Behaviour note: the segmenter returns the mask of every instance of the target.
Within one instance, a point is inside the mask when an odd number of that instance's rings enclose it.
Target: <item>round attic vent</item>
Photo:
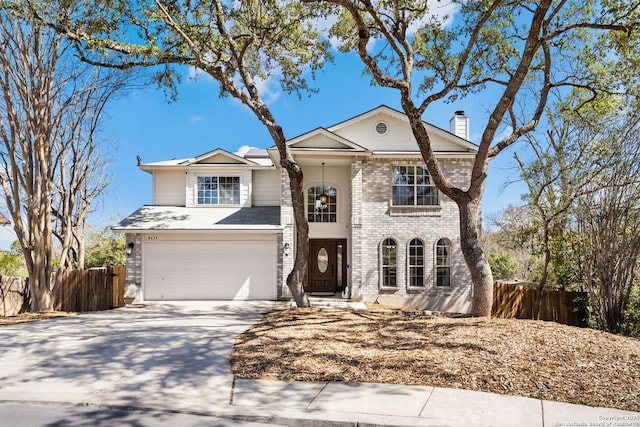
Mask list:
[[[388,124],[385,122],[381,121],[377,123],[376,122],[375,129],[377,134],[380,135],[384,135],[388,132],[389,128]]]

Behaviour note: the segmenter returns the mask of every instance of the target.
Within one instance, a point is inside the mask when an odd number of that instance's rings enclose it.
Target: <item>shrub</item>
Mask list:
[[[626,335],[640,337],[640,285],[636,284],[633,288],[630,294],[630,298],[628,307],[625,313],[624,321],[622,327],[622,333]]]
[[[489,255],[488,260],[493,274],[494,280],[510,280],[514,278],[518,267],[515,261],[510,258],[507,254],[503,253]]]

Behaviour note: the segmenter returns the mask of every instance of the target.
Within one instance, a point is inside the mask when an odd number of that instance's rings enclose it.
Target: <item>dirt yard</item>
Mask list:
[[[231,359],[232,371],[239,377],[299,381],[350,381],[423,385],[484,391],[596,406],[611,407],[640,412],[640,340],[597,331],[566,326],[550,322],[522,320],[431,317],[400,313],[389,313],[319,309],[289,309],[268,314],[264,319],[238,338]]]
[[[52,311],[50,312],[30,312],[22,313],[17,315],[5,317],[0,316],[0,326],[4,326],[16,324],[21,323],[37,321],[50,319],[59,317],[63,317],[74,316],[78,314],[74,312],[66,312]]]

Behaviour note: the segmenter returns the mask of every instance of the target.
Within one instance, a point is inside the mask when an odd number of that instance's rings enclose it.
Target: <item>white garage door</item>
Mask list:
[[[277,293],[276,286],[277,270],[276,243],[272,241],[226,241],[192,242],[145,242],[143,250],[144,256],[144,285],[144,300],[219,300],[276,299]]]

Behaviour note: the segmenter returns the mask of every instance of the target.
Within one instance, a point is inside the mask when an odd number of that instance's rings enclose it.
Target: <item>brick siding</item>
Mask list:
[[[358,238],[353,240],[353,263],[359,258],[358,273],[354,276],[360,276],[362,281],[361,288],[362,297],[366,300],[374,300],[380,295],[415,299],[417,295],[427,298],[437,296],[437,300],[447,299],[450,304],[462,306],[470,296],[471,288],[470,275],[460,248],[459,212],[455,202],[439,193],[439,207],[392,207],[391,202],[393,167],[401,165],[423,165],[423,161],[400,159],[371,159],[362,163],[362,198],[359,202],[356,190],[353,195],[354,205],[361,204],[361,224]],[[409,288],[407,280],[408,271],[407,264],[408,243],[415,238],[421,239],[425,245],[425,288]],[[397,288],[382,288],[380,277],[380,243],[387,238],[393,238],[397,244]],[[449,239],[452,247],[451,260],[451,288],[435,287],[435,246],[437,241],[443,238]],[[466,160],[441,160],[442,169],[453,182],[463,188],[468,181],[471,162]],[[439,307],[426,305],[427,309],[444,309]]]

